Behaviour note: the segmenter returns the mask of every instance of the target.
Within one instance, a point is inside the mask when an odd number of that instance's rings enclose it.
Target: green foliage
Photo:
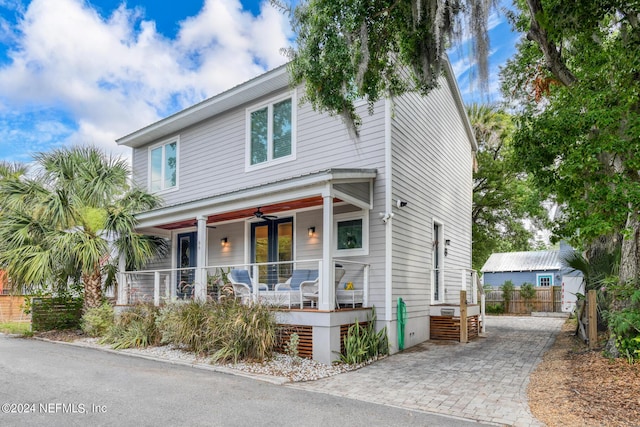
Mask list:
[[[531,251],[532,232],[524,226],[524,220],[539,227],[545,226],[547,213],[541,204],[540,195],[531,184],[530,180],[516,160],[511,144],[512,135],[515,126],[511,115],[496,105],[484,105],[472,104],[467,110],[479,148],[476,154],[477,168],[474,172],[473,205],[472,217],[473,225],[473,252],[472,266],[479,271],[490,255],[495,252]]]
[[[215,334],[219,337],[219,348],[212,356],[213,361],[229,360],[235,363],[242,359],[261,361],[271,356],[276,342],[277,330],[274,315],[268,306],[260,304],[253,304],[245,305],[233,300],[218,305],[221,320],[214,325]]]
[[[626,357],[629,363],[640,360],[640,290],[629,284],[626,285],[614,286],[609,291],[616,294],[616,299],[624,301],[628,301],[628,306],[619,310],[612,310],[605,313],[605,317],[608,322],[611,333],[615,338],[615,346],[622,356]]]
[[[640,116],[640,75],[637,71],[639,66],[640,31],[637,24],[640,5],[636,2],[596,1],[565,2],[542,0],[541,11],[534,17],[549,34],[549,40],[560,46],[558,59],[552,60],[543,54],[542,45],[529,40],[523,40],[515,57],[507,65],[502,74],[504,95],[522,107],[514,137],[514,148],[517,157],[540,191],[564,207],[553,229],[555,235],[569,240],[577,247],[586,246],[602,235],[614,235],[625,230],[628,219],[637,215],[636,208],[640,203]],[[529,9],[522,1],[514,17],[515,26],[525,33],[530,30]],[[565,79],[556,70],[556,64],[567,66],[573,78]],[[625,238],[637,239],[637,225],[625,233]],[[638,258],[624,261],[637,265]]]
[[[525,300],[529,301],[535,298],[536,296],[536,289],[534,285],[530,283],[524,283],[520,288],[520,294]]]
[[[83,299],[64,298],[32,298],[30,308],[32,319],[32,331],[41,331],[71,329],[79,329],[82,312]]]
[[[27,322],[0,322],[0,333],[10,334],[31,335],[31,324]]]
[[[101,306],[86,310],[81,319],[81,327],[84,333],[92,337],[98,337],[102,336],[113,326],[115,321],[113,308],[111,304],[105,301]]]
[[[442,68],[445,49],[461,23],[461,11],[468,11],[468,26],[476,36],[473,46],[478,58],[481,81],[486,82],[488,42],[486,35],[489,3],[466,0],[454,0],[438,6],[435,1],[415,2],[365,2],[349,0],[311,0],[299,3],[294,9],[284,6],[289,11],[297,46],[289,50],[291,78],[294,84],[305,83],[305,98],[317,110],[341,115],[351,125],[359,126],[360,120],[354,105],[356,100],[365,99],[371,109],[374,102],[390,94],[397,96],[412,89],[425,94],[435,87]],[[271,3],[282,4],[276,0]]]
[[[112,344],[114,348],[143,347],[162,344],[173,344],[190,351],[205,355],[212,355],[212,361],[264,360],[272,355],[276,339],[276,325],[273,313],[268,307],[260,304],[243,305],[233,299],[228,299],[221,303],[211,301],[205,302],[190,301],[186,303],[176,303],[167,305],[160,309],[148,303],[137,304],[120,315],[113,326],[106,333],[101,342]]]
[[[166,240],[135,233],[136,213],[159,206],[160,199],[139,189],[131,189],[129,182],[129,169],[126,160],[109,157],[93,146],[61,149],[35,155],[38,174],[0,172],[0,263],[15,283],[25,283],[44,289],[54,288],[55,293],[62,293],[69,283],[82,284],[86,308],[97,307],[102,303],[103,273],[108,270],[104,264],[117,265],[118,257],[110,257],[113,247],[126,256],[128,270],[139,266],[167,249]]]
[[[294,333],[290,335],[289,340],[286,344],[285,347],[285,353],[289,356],[293,358],[297,358],[299,353],[298,350],[300,339],[298,333]]]
[[[161,336],[160,331],[156,325],[156,319],[159,313],[159,308],[150,303],[139,303],[124,311],[117,317],[114,324],[107,331],[105,335],[100,341],[102,343],[111,344],[114,349],[122,349],[134,347],[146,347],[160,344]]]
[[[520,294],[525,301],[525,303],[529,311],[533,310],[532,309],[532,301],[537,295],[536,289],[534,285],[530,283],[524,283],[520,288]]]
[[[506,280],[500,287],[501,292],[502,290],[503,302],[504,312],[507,313],[509,312],[509,309],[515,287],[511,280]]]
[[[495,304],[486,304],[485,309],[485,310],[487,314],[503,314],[504,312],[504,308],[503,304],[497,303]]]
[[[350,364],[356,364],[365,362],[374,359],[379,356],[388,354],[389,346],[386,327],[377,332],[375,330],[376,314],[373,308],[373,313],[365,326],[361,326],[357,319],[355,323],[349,327],[348,333],[344,338],[344,353],[340,354],[340,359],[343,363]]]
[[[218,342],[213,325],[218,319],[218,307],[216,303],[206,302],[189,301],[188,303],[172,304],[167,305],[162,308],[156,322],[161,331],[162,337],[161,342],[174,344],[199,354],[208,354],[214,350]]]

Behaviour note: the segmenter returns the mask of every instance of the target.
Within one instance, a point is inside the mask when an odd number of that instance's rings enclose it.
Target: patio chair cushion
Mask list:
[[[289,286],[290,290],[298,290],[302,282],[309,280],[309,270],[303,269],[295,269],[293,273],[289,282]]]
[[[240,269],[234,269],[229,272],[229,277],[232,283],[241,283],[247,285],[252,290],[252,282],[248,270]]]

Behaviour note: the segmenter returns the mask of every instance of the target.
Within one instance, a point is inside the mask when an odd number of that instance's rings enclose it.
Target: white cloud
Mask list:
[[[2,33],[12,35],[14,40],[9,53],[12,62],[0,67],[0,113],[23,109],[31,111],[57,109],[65,120],[56,136],[55,126],[44,133],[35,121],[30,125],[21,120],[17,132],[22,135],[30,133],[31,148],[53,143],[88,143],[119,152],[115,139],[159,119],[163,116],[227,89],[286,61],[279,53],[279,49],[289,44],[290,30],[287,20],[265,2],[258,18],[243,10],[239,0],[207,0],[200,14],[182,21],[176,40],[167,39],[157,32],[152,21],[144,20],[139,9],[127,9],[124,4],[105,20],[83,0],[32,0],[16,28],[3,28]],[[13,125],[6,120],[0,128],[0,135],[7,136]],[[38,121],[38,114],[33,114],[33,120]],[[5,152],[3,145],[0,141],[0,151]]]

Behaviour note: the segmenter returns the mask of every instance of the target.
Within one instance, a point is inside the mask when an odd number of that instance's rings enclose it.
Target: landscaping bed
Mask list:
[[[548,426],[640,426],[640,363],[631,365],[624,359],[611,360],[603,356],[602,350],[591,351],[574,335],[575,325],[567,321],[552,347],[544,356],[543,360],[531,375],[528,390],[529,406],[534,416]]]

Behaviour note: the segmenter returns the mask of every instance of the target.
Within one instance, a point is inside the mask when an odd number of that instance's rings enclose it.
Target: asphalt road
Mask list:
[[[0,334],[0,426],[281,426],[478,426],[478,423],[407,410],[275,385],[252,379],[105,352],[96,349],[75,347],[36,340],[10,337]]]

